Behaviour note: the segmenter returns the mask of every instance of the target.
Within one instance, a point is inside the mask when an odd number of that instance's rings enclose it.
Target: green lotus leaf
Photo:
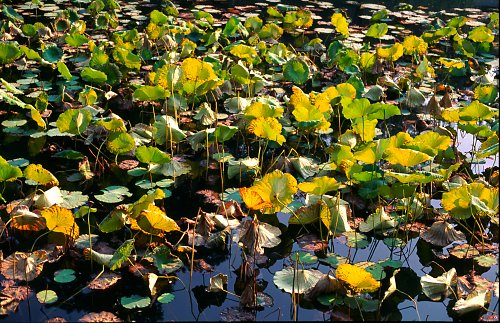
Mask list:
[[[129,309],[138,309],[148,307],[151,303],[151,299],[147,296],[133,295],[129,297],[124,296],[120,298],[120,303],[124,308]]]
[[[89,198],[89,196],[88,195],[84,195],[81,191],[71,191],[61,190],[61,193],[63,197],[63,201],[59,204],[62,206],[68,209],[73,209],[81,206],[88,202]]]
[[[12,84],[8,82],[2,78],[0,78],[0,80],[4,86],[7,90],[8,91],[14,94],[24,94],[24,92],[18,89]]]
[[[283,33],[283,29],[276,24],[274,23],[266,23],[266,24],[262,26],[261,30],[258,33],[259,37],[263,39],[271,38],[276,40],[280,38],[281,37]]]
[[[68,68],[64,62],[58,62],[57,65],[58,70],[62,77],[63,76],[66,80],[70,81],[73,77],[70,72]]]
[[[102,194],[98,195],[94,195],[95,198],[100,201],[106,203],[117,203],[122,202],[126,197],[130,197],[133,195],[129,191],[127,187],[121,186],[109,186],[102,190],[101,189]]]
[[[363,96],[371,101],[375,102],[380,100],[382,96],[384,91],[382,87],[381,86],[377,84],[377,85],[372,86]]]
[[[18,177],[22,177],[23,173],[19,167],[10,165],[11,164],[6,163],[4,164],[0,163],[0,182],[9,181],[13,181],[17,179]]]
[[[75,270],[71,269],[60,269],[62,270],[57,270],[54,274],[54,281],[58,282],[59,283],[68,283],[74,281],[76,278],[75,274]]]
[[[243,59],[247,62],[253,64],[257,64],[261,62],[261,60],[256,49],[253,47],[242,44],[238,44],[236,45],[231,47],[230,52],[233,55],[241,59]],[[248,72],[245,67],[239,64],[238,64],[233,66],[233,67],[237,68],[236,66],[240,65],[243,69],[236,70],[236,72],[241,72],[243,76],[244,76],[246,71],[248,75],[249,78],[249,76]],[[231,69],[231,75],[233,75],[233,69]],[[246,83],[240,83],[243,84],[248,84]]]
[[[157,268],[160,274],[167,275],[173,273],[183,267],[183,262],[176,256],[171,253],[169,248],[165,246],[161,246],[155,248],[149,256],[153,258],[153,263]]]
[[[374,140],[373,139],[376,135],[376,126],[378,122],[378,119],[370,120],[366,118],[358,118],[353,120],[352,121],[352,130],[360,136],[362,140],[366,142],[370,141]]]
[[[259,160],[256,158],[244,158],[236,160],[229,160],[228,163],[227,173],[229,180],[237,176],[244,176],[249,174],[256,174],[260,167],[259,164]]]
[[[107,139],[106,146],[111,153],[116,154],[121,154],[129,152],[135,147],[135,142],[133,138],[130,134],[126,133],[111,133]]]
[[[482,255],[474,258],[474,261],[480,266],[484,267],[489,268],[493,266],[498,264],[498,259],[495,255],[491,254],[485,254],[487,255]]]
[[[20,48],[16,45],[12,43],[10,43],[0,42],[0,64],[9,64],[13,62],[18,58],[20,57],[21,53],[22,53]]]
[[[118,63],[127,67],[127,68],[132,69],[139,70],[141,66],[141,58],[137,55],[126,49],[121,47],[116,47],[113,52],[113,57],[117,63]]]
[[[373,278],[378,281],[380,281],[386,277],[386,274],[383,266],[377,263],[372,262],[368,261],[363,261],[365,262],[361,262],[354,264],[358,267],[362,268],[368,272],[372,274]]]
[[[69,46],[76,47],[76,48],[81,47],[81,46],[89,41],[89,39],[85,36],[81,34],[75,32],[65,37],[65,41]]]
[[[123,133],[127,131],[124,120],[119,117],[120,116],[114,115],[111,117],[105,118],[98,120],[96,124],[103,127],[110,132],[119,132]]]
[[[150,13],[150,17],[151,21],[152,22],[158,25],[163,25],[167,23],[168,21],[168,17],[163,13],[155,9]]]
[[[186,138],[186,134],[179,127],[176,120],[170,116],[164,115],[158,115],[154,124],[153,136],[156,143],[161,145],[166,143],[171,140],[176,143],[177,143]]]
[[[96,213],[97,211],[97,209],[84,205],[78,205],[80,206],[76,212],[74,213],[74,217],[77,218],[81,218],[86,217],[90,215],[90,213]],[[66,205],[65,207],[67,207]]]
[[[362,295],[358,296],[354,296],[352,297],[348,296],[344,298],[344,304],[353,310],[359,310],[365,312],[375,312],[379,309],[380,303],[381,302],[377,299],[368,299]]]
[[[55,303],[58,299],[58,297],[55,291],[46,289],[48,290],[39,291],[36,295],[38,301],[42,304],[50,304]]]
[[[191,166],[187,162],[179,161],[173,158],[169,163],[159,164],[151,164],[150,169],[151,173],[156,174],[161,174],[166,177],[174,177],[180,176],[184,174],[189,174],[191,170]]]
[[[302,84],[308,80],[310,75],[310,70],[308,65],[302,60],[297,58],[293,58],[285,64],[283,69],[283,73],[285,77],[288,81],[291,81],[296,84]]]
[[[231,75],[233,79],[237,82],[241,84],[250,84],[251,82],[250,74],[247,68],[241,64],[238,63],[231,68]]]
[[[475,99],[473,102],[466,106],[460,109],[458,114],[460,119],[467,122],[475,122],[479,120],[489,120],[494,117],[498,115],[498,109],[491,108],[488,106],[482,103]]]
[[[294,263],[298,262],[299,264],[310,265],[314,264],[318,261],[318,257],[308,252],[300,251],[290,254],[290,258],[293,263]]]
[[[86,106],[90,106],[94,104],[96,102],[97,98],[97,94],[95,90],[91,87],[86,86],[85,89],[78,94],[78,100],[82,105]]]
[[[171,293],[167,292],[168,293],[164,293],[159,296],[158,296],[157,300],[159,303],[166,304],[171,302],[175,299],[175,295]]]
[[[274,276],[273,281],[277,287],[283,290],[288,293],[298,294],[302,294],[313,288],[323,275],[320,271],[313,269],[306,269],[287,267],[282,270],[276,272]]]
[[[60,114],[56,122],[56,126],[60,132],[67,132],[73,134],[82,134],[87,128],[92,118],[91,114],[88,110],[82,109],[70,109]]]
[[[350,103],[348,107],[346,109],[342,109],[342,113],[346,119],[353,119],[365,117],[370,113],[370,107],[371,105],[369,100],[364,98],[362,99],[356,99]]]
[[[123,75],[119,68],[116,64],[107,62],[108,63],[97,66],[96,69],[106,74],[107,78],[107,79],[106,83],[110,85],[115,85],[120,83]]]
[[[474,28],[469,32],[468,37],[469,39],[475,42],[482,43],[484,42],[489,43],[493,42],[494,38],[494,36],[492,30],[485,26],[478,26]]]
[[[107,80],[107,76],[105,73],[90,67],[85,67],[82,71],[80,75],[82,79],[88,82],[93,83],[101,84],[106,82]]]
[[[113,256],[112,254],[105,254],[97,252],[88,246],[85,250],[84,248],[84,254],[86,259],[90,259],[95,262],[104,266],[109,267],[110,262]]]
[[[346,244],[348,247],[355,248],[363,249],[367,247],[369,243],[367,236],[361,233],[354,231],[348,231],[341,234],[347,238]]]
[[[64,53],[63,50],[56,45],[48,45],[42,53],[42,55],[43,59],[44,59],[50,63],[54,63],[59,62],[62,58]]]
[[[336,268],[340,265],[343,264],[348,263],[350,262],[349,258],[338,255],[334,253],[327,253],[325,258],[321,258],[320,257],[319,262],[327,265],[331,267]]]
[[[236,16],[232,16],[228,21],[225,26],[223,30],[223,33],[226,37],[234,35],[234,34],[239,32],[244,37],[248,37],[248,32],[246,29],[240,21]]]
[[[134,239],[130,239],[125,241],[124,242],[114,253],[109,263],[109,268],[112,270],[119,269],[123,264],[127,262],[128,258],[131,254],[134,249]]]
[[[482,143],[476,155],[479,158],[483,158],[498,154],[499,150],[499,140],[498,135],[494,133],[487,139],[483,142]]]
[[[307,206],[303,206],[297,209],[291,216],[289,220],[288,224],[299,224],[304,225],[314,223],[318,223],[320,216],[320,212],[323,208],[321,203],[317,203],[312,205]]]
[[[135,155],[137,159],[141,162],[149,164],[161,164],[169,162],[171,160],[170,156],[156,147],[146,146],[139,146],[135,151]]]
[[[366,36],[375,38],[379,39],[385,35],[388,31],[388,25],[385,23],[374,23],[376,24],[372,24],[368,29],[366,33]]]
[[[10,20],[14,21],[15,22],[19,22],[23,23],[24,21],[24,19],[22,15],[18,13],[15,9],[10,6],[6,5],[4,5],[2,9],[2,13]]]
[[[116,231],[120,229],[125,225],[126,219],[128,214],[127,211],[120,207],[117,207],[109,213],[98,225],[100,231],[106,233],[112,232]]]
[[[376,212],[369,215],[368,218],[359,224],[359,230],[362,232],[369,232],[373,230],[377,231],[378,230],[383,230],[395,228],[398,223],[395,219],[386,213],[383,207],[379,207],[381,208],[377,208]]]
[[[449,271],[444,273],[440,276],[435,278],[429,275],[422,276],[420,281],[422,290],[427,297],[433,301],[438,301],[442,299],[442,298],[446,298],[449,294],[453,292],[453,288],[456,284],[457,276],[456,269],[452,267]]]
[[[492,85],[479,85],[474,88],[474,98],[479,100],[482,103],[487,104],[495,103],[498,97],[498,90],[496,86]]]
[[[151,100],[151,101],[160,100],[164,99],[169,96],[168,92],[158,85],[154,86],[143,85],[141,86],[140,86],[134,91],[133,98],[140,101]]]
[[[247,107],[251,104],[251,101],[245,98],[239,97],[233,97],[226,99],[224,102],[224,108],[225,108],[227,112],[237,114],[245,111]]]

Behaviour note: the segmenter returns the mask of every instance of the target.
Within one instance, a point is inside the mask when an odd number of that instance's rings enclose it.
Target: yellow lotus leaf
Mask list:
[[[376,50],[377,56],[380,58],[393,62],[399,59],[403,54],[403,45],[400,43],[395,43],[395,44],[389,47],[378,47]]]
[[[266,174],[263,178],[254,185],[255,188],[264,200],[264,201],[272,203],[272,207],[264,209],[263,213],[274,213],[279,211],[291,202],[293,197],[297,190],[297,181],[293,176],[287,173],[284,173],[279,170],[276,170],[271,173]]]
[[[286,141],[285,137],[281,134],[282,126],[277,119],[270,117],[259,117],[259,118],[252,120],[248,128],[249,132],[254,134],[258,137],[274,141],[281,145]]]
[[[348,83],[341,83],[336,85],[336,88],[339,93],[341,97],[341,103],[342,107],[346,108],[356,97],[356,90],[353,85],[352,85]]]
[[[58,179],[49,171],[43,168],[42,164],[30,164],[24,169],[23,173],[26,178],[34,181],[41,185],[50,186],[50,187],[59,185]]]
[[[310,99],[309,101],[309,96],[303,92],[300,88],[296,86],[292,86],[292,89],[293,93],[290,97],[289,103],[294,107],[296,107],[302,105],[307,105],[311,104]]]
[[[358,293],[369,293],[378,290],[380,286],[380,282],[379,282],[373,278],[372,274],[364,269],[354,265],[348,264],[342,264],[337,267],[336,272],[337,279],[344,283],[349,288],[353,290]]]
[[[340,187],[340,183],[339,183],[333,178],[326,176],[316,177],[310,182],[304,182],[299,184],[298,187],[301,191],[321,196],[325,194],[330,191],[336,190]]]
[[[186,58],[181,65],[181,77],[178,84],[182,85],[182,89],[189,94],[195,93],[200,86],[207,82],[212,81],[219,81],[210,63],[202,61],[198,59],[192,58]],[[218,85],[215,82],[213,85],[214,86]]]
[[[253,119],[261,117],[267,117],[278,118],[282,116],[284,111],[284,109],[280,107],[281,108],[272,108],[270,105],[261,103],[261,102],[256,101],[251,104],[246,108],[244,113],[246,118],[250,120]]]
[[[439,63],[443,65],[444,67],[449,68],[453,68],[460,69],[465,67],[465,63],[462,60],[458,59],[453,59],[444,57],[440,57],[437,61]]]
[[[315,99],[315,105],[318,109],[320,112],[327,113],[331,113],[333,110],[331,106],[331,102],[332,100],[340,95],[336,87],[332,86],[330,87],[329,87],[323,92],[317,95]]]
[[[404,146],[408,145],[412,143],[413,139],[407,132],[400,132],[395,135],[390,137],[389,140],[389,147],[400,148]]]
[[[428,45],[423,39],[414,35],[406,36],[403,42],[404,52],[407,54],[411,55],[416,54],[423,55],[427,52]]]
[[[49,208],[41,211],[41,215],[45,218],[47,227],[50,231],[62,233],[75,239],[79,236],[79,228],[74,219],[73,213],[67,209],[57,205],[54,205]]]
[[[441,203],[444,209],[450,213],[456,219],[465,219],[477,214],[480,216],[493,215],[498,212],[499,204],[498,188],[487,188],[484,184],[475,182],[470,184],[464,184],[460,187],[454,188],[448,192],[444,192],[442,198]]]
[[[338,33],[342,34],[345,38],[349,37],[349,32],[348,28],[349,26],[347,21],[345,17],[340,13],[334,13],[331,18],[331,22],[332,24],[335,28]]]
[[[44,250],[38,250],[31,253],[19,252],[15,252],[6,258],[1,263],[1,273],[5,278],[13,280],[15,279],[25,281],[32,281],[43,271],[43,265],[47,260],[47,252]]]
[[[406,167],[410,167],[424,162],[433,159],[429,155],[422,152],[409,149],[391,147],[386,150],[387,157],[385,159],[392,164],[399,164]]]
[[[308,105],[300,105],[295,108],[292,113],[299,124],[299,128],[312,128],[320,130],[327,130],[330,126],[330,122],[326,121],[325,114],[315,107],[316,106]]]
[[[376,126],[378,122],[378,120],[377,119],[369,120],[365,118],[357,118],[353,120],[352,128],[355,133],[359,134],[363,141],[372,141],[373,139],[376,135]]]
[[[255,210],[259,210],[272,207],[272,205],[269,201],[265,201],[256,189],[255,187],[245,188],[247,187],[241,187],[239,190],[241,196],[244,202],[249,209]]]
[[[137,219],[135,219],[137,227],[134,225],[131,229],[139,229],[143,232],[148,234],[157,235],[161,234],[163,232],[168,232],[177,230],[181,230],[180,229],[176,222],[172,219],[167,216],[160,208],[152,203],[148,205],[147,209],[142,210]]]
[[[35,231],[39,231],[46,228],[45,218],[40,215],[30,211],[28,206],[22,204],[15,207],[10,214],[12,221],[10,222],[12,227],[20,230]]]
[[[438,134],[437,132],[431,131],[426,132],[422,133],[414,138],[411,144],[412,148],[416,147],[415,148],[419,150],[432,156],[434,156],[440,151],[445,150],[449,147],[451,142],[451,138],[447,136]]]

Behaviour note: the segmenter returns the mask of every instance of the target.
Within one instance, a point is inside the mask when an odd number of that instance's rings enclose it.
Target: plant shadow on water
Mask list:
[[[383,1],[369,3],[352,1],[177,1],[57,0],[53,1],[4,1],[1,14],[0,87],[0,251],[0,322],[85,321],[266,321],[383,320],[404,321],[498,320],[498,204],[498,20],[498,13],[485,1]]]

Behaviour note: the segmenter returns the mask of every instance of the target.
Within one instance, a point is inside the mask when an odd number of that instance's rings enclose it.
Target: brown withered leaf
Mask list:
[[[240,204],[233,200],[230,200],[224,203],[218,208],[217,213],[228,217],[241,218],[245,217],[246,215],[242,210]]]
[[[103,274],[95,278],[89,283],[88,287],[93,290],[104,290],[116,284],[121,278],[121,276],[112,272],[104,272]],[[132,265],[130,268],[133,267]]]
[[[128,159],[130,160],[125,160],[121,161],[118,165],[119,168],[123,170],[129,170],[134,168],[138,166],[139,165],[139,161],[135,160],[132,160]]]
[[[123,320],[118,317],[114,314],[109,312],[103,311],[102,311],[98,313],[94,312],[89,313],[81,317],[78,321],[81,322],[123,322]]]
[[[37,277],[41,272],[43,268],[43,264],[47,261],[47,252],[44,250],[38,250],[31,253],[19,252],[15,252],[3,260],[1,266],[1,272],[6,278],[11,279],[16,279],[26,281],[31,281]]]
[[[297,241],[300,247],[305,250],[314,251],[321,251],[325,250],[328,246],[327,242],[320,239],[317,235],[313,234],[307,234],[297,238]]]

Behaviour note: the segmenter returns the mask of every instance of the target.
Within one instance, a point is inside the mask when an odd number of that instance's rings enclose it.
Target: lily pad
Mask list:
[[[306,292],[313,287],[319,280],[323,275],[320,271],[313,269],[297,269],[292,267],[288,267],[284,269],[276,272],[274,276],[273,280],[277,287],[283,290],[288,293],[294,293],[301,294]]]
[[[44,290],[37,293],[36,296],[39,302],[43,304],[51,304],[57,302],[58,298],[58,296],[55,291],[47,289],[48,290]]]
[[[74,281],[76,278],[75,274],[75,270],[71,269],[63,269],[56,271],[54,274],[54,281],[58,282],[59,283],[68,283]]]
[[[139,308],[144,308],[149,306],[151,302],[151,299],[147,296],[133,295],[129,297],[124,296],[120,298],[120,304],[125,308],[130,310]]]

